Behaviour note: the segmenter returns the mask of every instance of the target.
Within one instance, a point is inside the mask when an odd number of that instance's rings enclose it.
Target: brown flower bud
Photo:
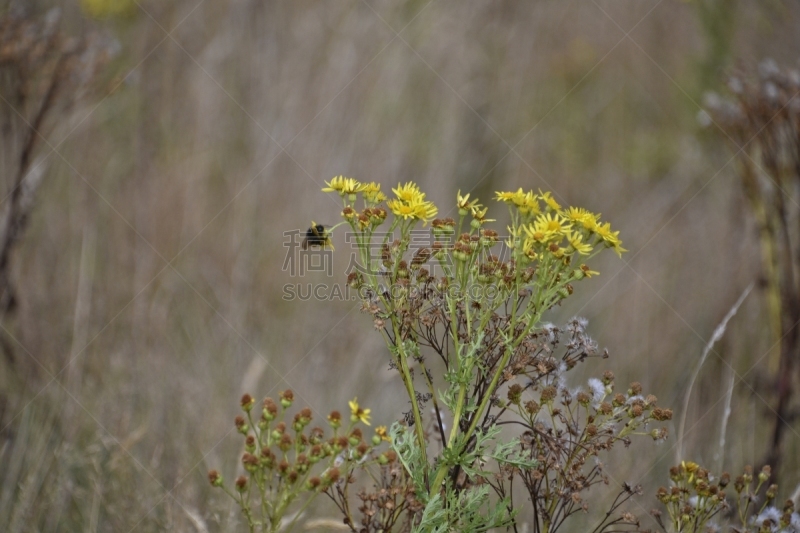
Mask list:
[[[208,473],[208,477],[209,481],[212,486],[217,487],[222,486],[223,482],[222,476],[215,470],[210,470]]]

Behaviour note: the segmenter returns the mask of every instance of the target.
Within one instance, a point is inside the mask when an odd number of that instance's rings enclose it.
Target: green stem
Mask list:
[[[424,436],[424,431],[422,425],[422,419],[417,402],[406,354],[403,346],[403,342],[400,336],[399,328],[393,315],[392,319],[395,336],[395,342],[398,352],[398,359],[406,388],[409,397],[411,402],[418,443],[420,447],[423,464],[427,464],[426,442]]]
[[[470,436],[474,430],[487,403],[493,393],[501,374],[512,354],[513,350],[507,346],[506,351],[495,373],[488,389],[477,410],[473,416],[473,420],[468,430],[465,435],[464,443],[468,442]],[[461,416],[466,395],[466,385],[461,383],[453,422],[453,426],[447,448],[451,449],[456,445],[455,438],[457,435]],[[431,497],[438,491],[449,469],[449,464],[442,463],[439,467],[430,490]],[[517,305],[512,306],[512,315],[510,325],[510,330],[513,334],[516,324]],[[515,277],[514,295],[519,293],[519,284],[520,278],[519,269],[516,270]],[[457,335],[454,335],[454,339],[457,339]]]
[[[294,517],[288,525],[285,532],[289,533],[291,532],[298,519],[299,519],[303,512],[314,499],[316,498],[317,494],[315,491],[297,512]]]

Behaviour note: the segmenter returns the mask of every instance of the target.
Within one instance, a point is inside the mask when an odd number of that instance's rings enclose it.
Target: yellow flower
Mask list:
[[[690,473],[696,472],[699,467],[699,464],[689,461],[682,461],[681,464],[682,469]]]
[[[470,193],[466,194],[465,196],[461,196],[460,189],[457,193],[457,206],[459,210],[474,210],[477,206],[477,208],[481,207],[477,199],[476,199],[471,202],[469,201]]]
[[[398,199],[392,199],[387,202],[387,206],[395,215],[404,219],[413,218],[415,217],[415,208],[408,204]]]
[[[390,439],[388,435],[387,427],[385,426],[378,426],[375,430],[376,435],[378,435],[382,441],[390,441]]]
[[[412,203],[418,201],[423,201],[426,194],[421,192],[416,184],[412,182],[409,182],[404,185],[400,183],[397,188],[393,188],[392,190],[395,194],[398,200],[408,203]]]
[[[539,193],[539,198],[546,203],[549,208],[554,211],[560,212],[561,208],[560,204],[553,198],[551,192],[542,192],[540,188]]]
[[[513,203],[514,196],[518,193],[512,192],[496,191],[495,199],[498,201],[502,201],[506,203]],[[521,193],[521,187],[519,191]]]
[[[509,205],[515,205],[521,214],[525,215],[530,214],[539,214],[540,212],[537,196],[530,192],[523,192],[522,188],[520,188],[515,192],[496,192],[496,200],[505,202]]]
[[[365,194],[373,194],[381,190],[381,184],[374,182],[368,183],[362,183],[362,190]]]
[[[571,224],[562,216],[558,214],[554,216],[550,213],[539,215],[534,223],[537,226],[548,231],[562,235],[565,234],[567,230],[571,229]]]
[[[515,192],[496,192],[496,200],[504,202],[508,204],[513,204],[518,207],[526,204],[526,194],[521,187]]]
[[[387,207],[397,216],[406,219],[410,218],[420,220],[425,224],[431,219],[435,217],[438,212],[438,208],[430,201],[420,201],[413,203],[407,203],[397,199],[387,201]]]
[[[581,223],[586,229],[590,229],[586,224],[592,224],[596,225],[599,215],[596,215],[583,208],[575,207],[570,207],[562,213],[570,222]]]
[[[421,201],[411,205],[414,209],[414,214],[417,219],[423,221],[423,225],[426,225],[428,221],[434,218],[438,212],[438,208],[432,202],[428,201]]]
[[[577,252],[582,255],[587,255],[591,252],[593,248],[590,244],[583,242],[583,235],[577,231],[573,232],[569,230],[566,234],[566,238],[571,247]]]
[[[488,207],[480,208],[483,206],[477,205],[471,208],[472,217],[481,225],[482,225],[488,222],[492,222],[497,221],[494,219],[489,219],[485,218],[488,211]]]
[[[621,257],[622,253],[628,251],[621,247],[621,241],[618,236],[620,231],[612,232],[611,230],[610,223],[601,224],[603,225],[598,224],[594,232],[605,242],[607,246],[613,248],[616,253]]]
[[[525,198],[524,206],[520,206],[520,211],[524,214],[531,213],[529,214],[537,215],[541,213],[541,210],[536,196],[531,192],[527,192]]]
[[[386,195],[381,191],[381,187],[379,183],[374,182],[370,182],[370,183],[362,185],[362,191],[365,201],[372,204],[378,204],[386,200]]]
[[[580,266],[580,270],[584,273],[583,274],[586,278],[590,278],[594,276],[599,275],[599,272],[591,270],[587,265],[583,264]]]
[[[685,472],[689,473],[688,483],[692,483],[694,479],[695,475],[699,468],[699,464],[689,461],[681,461],[681,469]]]
[[[370,425],[370,417],[371,409],[364,409],[360,407],[357,401],[357,398],[355,398],[349,402],[349,406],[351,411],[351,421],[353,422],[360,421],[366,425]]]
[[[339,192],[340,195],[350,194],[354,194],[363,190],[364,185],[363,185],[353,178],[348,178],[344,176],[336,176],[329,182],[324,182],[329,186],[322,189],[323,192]]]
[[[547,242],[553,240],[560,240],[560,237],[564,236],[571,226],[565,218],[557,214],[553,217],[552,212],[538,216],[533,223],[522,227],[529,237],[538,242]]]
[[[525,238],[522,244],[522,252],[527,258],[531,260],[535,260],[538,256],[536,250],[537,240],[530,238]]]
[[[392,189],[397,198],[388,201],[387,206],[395,215],[404,219],[414,219],[421,220],[425,224],[438,213],[438,208],[431,202],[425,200],[425,193],[421,192],[416,184],[409,182],[404,185],[400,184],[397,188]]]

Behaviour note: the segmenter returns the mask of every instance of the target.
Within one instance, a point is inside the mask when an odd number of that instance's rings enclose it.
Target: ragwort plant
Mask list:
[[[352,483],[351,474],[355,468],[368,472],[378,470],[373,476],[385,475],[384,469],[396,461],[397,455],[391,450],[377,451],[382,442],[388,440],[387,429],[382,426],[377,427],[371,438],[365,440],[362,427],[370,424],[370,410],[360,406],[356,398],[349,403],[350,419],[343,421],[340,411],[332,411],[327,417],[328,432],[319,426],[309,427],[313,420],[312,410],[307,407],[296,412],[289,423],[288,411],[294,403],[294,391],[287,390],[280,393],[278,402],[269,397],[263,400],[260,411],[254,408],[256,401],[250,394],[245,394],[240,401],[244,415],[238,415],[234,421],[237,431],[244,436],[244,451],[241,461],[245,474],[238,476],[232,488],[227,486],[221,474],[216,470],[211,470],[208,475],[210,485],[220,488],[238,504],[246,520],[249,530],[264,532],[290,531],[319,494],[327,494],[347,517],[351,514],[348,502],[347,488]]]
[[[731,477],[727,472],[717,477],[694,462],[684,461],[670,469],[671,486],[658,488],[657,498],[666,507],[666,518],[661,511],[653,511],[653,516],[664,531],[678,533],[715,533],[725,531],[733,533],[800,533],[800,515],[795,510],[795,504],[791,499],[787,500],[780,509],[774,505],[778,489],[776,484],[767,485],[772,475],[771,468],[765,465],[754,479],[752,466],[745,467],[743,474],[735,478],[731,487]]]
[[[560,530],[570,516],[589,509],[585,494],[594,484],[611,482],[598,456],[618,443],[629,445],[631,437],[642,434],[660,442],[667,431],[650,425],[671,419],[671,410],[657,407],[655,396],[643,396],[640,384],[633,384],[624,392],[616,390],[612,372],[590,380],[586,388],[568,388],[565,373],[590,357],[606,357],[585,332],[585,320],[573,319],[562,329],[542,322],[544,314],[572,294],[574,283],[597,274],[587,264],[594,255],[609,248],[621,255],[625,251],[617,233],[597,215],[579,207],[562,208],[549,192],[498,192],[496,199],[508,205],[511,221],[505,239],[489,227],[488,209],[466,195],[457,195],[458,218],[434,218],[439,210],[413,182],[399,185],[389,201],[378,185],[338,175],[322,190],[340,195],[343,219],[356,246],[360,266],[348,274],[348,286],[359,290],[363,308],[387,343],[391,366],[400,374],[411,408],[390,430],[391,445],[412,484],[414,503],[403,510],[413,515],[406,523],[415,531],[484,531],[498,527],[515,527],[524,517],[537,533]],[[639,527],[636,517],[619,509],[639,488],[623,484],[617,498],[601,517],[595,531]],[[514,501],[515,483],[527,490],[529,501]],[[432,225],[426,245],[420,245],[419,225]],[[370,527],[358,529],[351,517],[344,518],[354,531],[380,531]],[[428,424],[422,417],[428,405],[432,414]]]
[[[477,532],[529,523],[537,533],[560,531],[574,514],[590,511],[587,490],[598,484],[618,484],[616,499],[599,513],[594,532],[639,530],[639,520],[622,506],[641,489],[614,481],[599,458],[617,444],[630,445],[634,435],[663,441],[667,430],[653,425],[671,419],[671,410],[657,407],[654,395],[644,395],[638,382],[618,391],[610,370],[581,387],[568,387],[566,373],[589,358],[607,358],[585,331],[586,321],[574,318],[561,328],[543,322],[543,315],[572,294],[574,283],[597,274],[586,263],[605,248],[624,253],[618,233],[585,208],[562,208],[549,192],[498,192],[496,199],[508,205],[511,221],[506,238],[489,228],[488,209],[466,195],[457,194],[458,219],[435,217],[439,210],[413,182],[399,185],[390,201],[376,183],[365,184],[339,175],[324,190],[341,196],[343,225],[348,225],[359,261],[346,280],[362,299],[362,308],[387,343],[391,367],[399,373],[411,407],[389,430],[381,426],[367,443],[358,424],[369,424],[370,411],[350,402],[350,423],[345,429],[337,412],[328,416],[331,435],[316,427],[307,432],[312,410],[302,409],[288,426],[284,418],[294,399],[290,390],[282,393],[279,404],[267,397],[257,420],[253,417],[254,398],[245,394],[241,404],[246,416],[237,416],[236,427],[246,440],[241,462],[246,472],[228,489],[217,471],[209,472],[210,484],[222,488],[239,505],[251,531],[291,529],[318,494],[326,494],[341,511],[344,523],[354,532]],[[330,231],[313,222],[306,245],[329,247]]]

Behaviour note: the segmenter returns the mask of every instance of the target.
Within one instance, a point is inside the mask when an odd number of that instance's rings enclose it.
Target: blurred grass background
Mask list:
[[[64,115],[40,152],[47,170],[29,226],[12,262],[19,308],[2,322],[14,356],[0,361],[0,523],[10,531],[230,531],[239,526],[235,509],[208,485],[205,472],[213,466],[231,480],[236,474],[241,441],[232,429],[242,392],[261,397],[289,388],[320,417],[357,395],[378,422],[390,423],[404,410],[402,386],[388,368],[385,347],[355,302],[282,301],[285,283],[342,283],[348,260],[347,244],[335,240],[334,279],[315,272],[299,280],[284,271],[284,231],[337,221],[340,207],[318,189],[338,173],[391,186],[408,179],[418,182],[445,215],[459,188],[489,203],[495,189],[550,189],[561,203],[586,206],[613,223],[630,252],[621,259],[606,253],[596,263],[601,276],[580,283],[570,301],[548,318],[557,324],[577,313],[590,319],[589,329],[613,357],[578,369],[573,384],[611,368],[622,385],[637,380],[666,406],[680,409],[690,376],[711,333],[745,287],[761,276],[757,233],[745,206],[731,153],[714,132],[699,128],[696,118],[704,91],[722,87],[729,68],[771,57],[784,66],[797,64],[799,4],[775,0],[644,0],[546,1],[356,0],[274,2],[263,0],[149,0],[103,15],[100,2],[24,1],[32,15],[60,5],[68,34],[101,28],[120,43],[108,92]],[[689,405],[684,459],[733,470],[761,460],[769,428],[759,422],[771,408],[767,369],[776,356],[758,289],[749,297],[706,363]],[[674,461],[675,434],[663,446],[640,442],[615,454],[614,480],[644,483],[643,510],[654,506],[652,495]],[[781,482],[787,497],[800,480],[796,426],[789,433]],[[738,373],[724,454],[717,445],[731,367]]]

